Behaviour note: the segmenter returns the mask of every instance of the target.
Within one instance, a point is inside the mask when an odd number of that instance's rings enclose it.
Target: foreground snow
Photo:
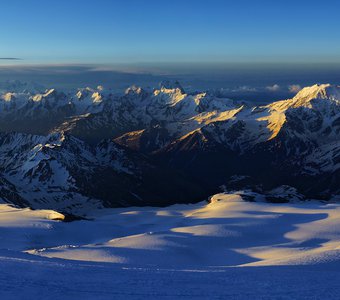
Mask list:
[[[29,297],[42,298],[76,298],[117,299],[121,298],[138,299],[180,298],[211,299],[224,297],[258,299],[277,298],[284,299],[337,298],[340,293],[340,205],[315,202],[288,204],[275,204],[244,202],[239,195],[218,194],[211,198],[211,204],[177,205],[166,208],[137,208],[113,209],[96,212],[91,221],[61,222],[50,219],[62,219],[61,215],[52,211],[35,211],[15,209],[4,204],[0,206],[0,299]]]

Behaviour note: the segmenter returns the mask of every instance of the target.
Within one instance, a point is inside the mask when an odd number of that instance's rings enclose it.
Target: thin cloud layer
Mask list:
[[[302,88],[300,85],[294,84],[296,85],[290,85],[288,88],[291,93],[295,93],[299,92]]]
[[[267,86],[266,89],[273,92],[280,90],[280,85],[276,84],[275,84],[271,86]]]

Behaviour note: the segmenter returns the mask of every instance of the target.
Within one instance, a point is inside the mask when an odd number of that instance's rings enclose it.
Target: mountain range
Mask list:
[[[42,86],[15,82],[0,85],[0,201],[12,203],[24,207],[53,209],[64,212],[81,214],[90,209],[108,207],[156,205],[161,206],[177,203],[188,203],[200,201],[221,190],[241,191],[252,199],[258,194],[265,195],[266,201],[283,202],[289,199],[337,199],[340,192],[340,86],[321,84],[303,88],[295,97],[261,106],[255,106],[251,103],[229,99],[215,91],[187,93],[179,82],[165,81],[155,88],[129,87],[123,95],[104,88],[80,88],[73,93],[50,89],[45,90]]]

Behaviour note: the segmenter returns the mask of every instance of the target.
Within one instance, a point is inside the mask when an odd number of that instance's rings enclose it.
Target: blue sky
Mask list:
[[[13,57],[22,59],[16,64],[70,64],[75,63],[86,64],[184,62],[301,62],[340,62],[340,19],[338,15],[340,10],[340,1],[259,1],[239,0],[235,1],[221,0],[143,0],[97,0],[93,1],[79,0],[1,0],[0,37],[0,58]],[[11,64],[15,61],[0,60],[0,64]]]

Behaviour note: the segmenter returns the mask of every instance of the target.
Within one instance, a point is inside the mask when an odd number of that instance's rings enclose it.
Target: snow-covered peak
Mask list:
[[[77,99],[80,100],[81,100],[88,96],[89,94],[94,92],[94,90],[89,87],[85,87],[87,88],[82,88],[78,89],[77,93],[76,94]]]
[[[160,83],[160,90],[177,90],[177,89],[183,94],[185,94],[185,92],[183,88],[180,83],[176,80],[176,81],[165,80]]]
[[[84,99],[85,98],[90,95],[97,94],[103,94],[105,90],[103,86],[100,85],[95,88],[88,87],[82,88],[78,88],[76,93],[76,97],[80,100]]]
[[[103,93],[104,89],[102,86],[98,86],[95,90],[89,87],[78,89],[77,93],[76,93],[75,97],[78,101],[74,102],[77,108],[77,113],[82,113],[92,111],[98,111],[98,108],[92,106],[97,106],[103,102],[104,98],[104,97]]]
[[[142,94],[144,90],[140,87],[135,85],[133,85],[129,87],[125,90],[125,95],[134,95],[134,94],[138,95]]]
[[[45,94],[43,95],[44,97],[53,96],[57,94],[57,91],[53,88],[54,89],[50,89],[46,90]]]
[[[294,106],[304,106],[314,99],[325,99],[337,101],[337,102],[340,101],[340,86],[333,85],[329,84],[316,84],[312,86],[303,88],[301,91],[300,90],[297,94],[293,99],[294,102]]]
[[[46,99],[53,98],[57,98],[59,94],[60,95],[62,96],[64,95],[63,93],[59,93],[54,89],[49,89],[44,92],[46,93],[41,94],[37,94],[31,97],[32,100],[36,102],[38,102],[44,99],[44,98]]]
[[[7,102],[9,102],[16,98],[15,93],[9,92],[1,96],[1,100],[2,99]]]
[[[94,94],[93,92],[91,99],[92,97],[93,103],[101,103],[102,101],[102,96],[99,92],[95,92]]]
[[[28,93],[33,94],[42,93],[45,89],[42,85],[32,82],[22,82],[18,80],[8,80],[4,82],[0,82],[0,91],[10,92],[17,93]]]

